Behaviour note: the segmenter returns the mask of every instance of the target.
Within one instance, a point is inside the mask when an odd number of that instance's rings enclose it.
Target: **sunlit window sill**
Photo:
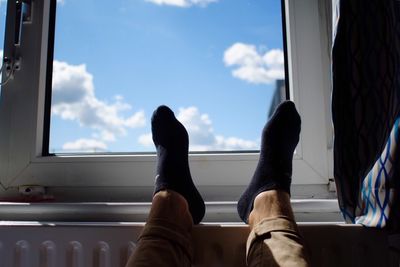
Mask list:
[[[148,213],[151,206],[150,202],[91,202],[69,203],[25,203],[3,202],[0,205],[0,217],[2,221],[52,221],[75,222],[129,222],[138,223],[145,222]],[[302,200],[293,199],[292,204],[297,222],[343,222],[336,199],[300,199]],[[236,202],[206,202],[206,214],[203,223],[218,223],[241,224],[236,209]]]

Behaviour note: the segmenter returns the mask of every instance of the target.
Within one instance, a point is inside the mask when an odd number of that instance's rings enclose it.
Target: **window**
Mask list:
[[[207,0],[195,1],[117,1],[110,5],[98,5],[91,1],[68,0],[57,4],[53,72],[52,104],[49,153],[96,152],[131,152],[155,151],[150,132],[150,116],[155,107],[165,104],[171,107],[189,131],[191,151],[253,151],[259,149],[259,135],[267,117],[273,95],[278,84],[284,85],[285,74],[281,8],[281,0],[264,1],[260,0],[212,1]]]
[[[2,2],[0,5],[0,41],[3,45],[4,43],[4,37],[5,25],[6,19],[5,21],[6,15],[6,3]]]
[[[48,63],[54,61],[51,57],[54,43],[52,32],[54,32],[56,1],[51,0],[31,1],[32,20],[21,27],[21,44],[17,47],[13,45],[15,4],[9,2],[7,21],[11,26],[7,28],[6,37],[5,56],[13,57],[16,50],[20,51],[22,65],[10,82],[3,86],[0,107],[0,179],[4,189],[12,192],[21,185],[40,185],[46,187],[60,201],[66,200],[141,201],[150,199],[153,185],[155,154],[67,154],[53,155],[48,153],[46,130],[50,117],[49,95],[45,88],[51,86],[47,78],[53,71]],[[328,28],[330,22],[329,1],[308,0],[304,1],[285,0],[285,14],[288,55],[288,72],[291,95],[297,106],[302,117],[302,134],[300,143],[296,151],[294,163],[293,197],[328,197],[327,186],[331,173],[331,134],[329,106],[330,87],[329,82],[329,66],[330,36]],[[257,152],[233,153],[210,152],[190,155],[190,163],[194,179],[206,201],[227,200],[236,200],[239,194],[248,183],[257,162],[258,156]]]
[[[6,17],[6,4],[5,2],[1,2],[0,5],[0,44],[4,44],[5,29]],[[3,50],[1,47],[0,52],[0,61],[3,62]],[[3,83],[7,82],[7,78],[5,78]],[[3,68],[5,67],[4,65]],[[1,85],[0,87],[1,89]]]

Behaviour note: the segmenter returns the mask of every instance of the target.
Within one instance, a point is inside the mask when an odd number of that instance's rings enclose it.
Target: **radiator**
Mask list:
[[[112,267],[124,266],[129,256],[134,252],[136,239],[142,228],[142,224],[121,223],[12,223],[8,222],[0,226],[0,267]],[[399,259],[396,253],[391,251],[387,244],[387,236],[385,232],[373,229],[368,229],[357,226],[351,226],[324,224],[301,224],[300,229],[310,250],[313,266],[399,266]],[[245,266],[245,244],[249,229],[244,225],[227,225],[209,224],[195,227],[193,234],[195,254],[194,266],[202,266],[213,267],[222,266],[237,267]]]

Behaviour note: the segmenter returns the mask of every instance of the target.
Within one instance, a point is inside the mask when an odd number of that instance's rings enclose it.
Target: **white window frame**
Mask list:
[[[137,192],[148,191],[153,187],[156,155],[141,155],[131,154],[46,156],[42,155],[48,44],[51,0],[32,1],[32,22],[23,24],[21,45],[15,49],[13,44],[14,0],[8,3],[7,27],[11,29],[5,39],[4,55],[10,57],[17,51],[21,58],[21,68],[7,84],[2,87],[0,103],[0,182],[4,191],[16,189],[23,185],[38,185],[51,188],[63,188],[63,192],[70,190],[77,198],[84,197],[93,187],[99,194],[100,199],[119,190],[129,192],[130,200],[139,200],[144,198],[139,194],[135,197],[131,190]],[[306,0],[286,0],[287,43],[288,49],[289,79],[291,94],[302,117],[302,135],[295,155],[292,192],[296,197],[296,187],[302,188],[300,193],[313,198],[315,192],[311,189],[304,193],[304,185],[313,185],[326,188],[332,173],[332,133],[330,119],[330,34],[328,30],[331,18],[328,14],[330,1]],[[209,153],[209,154],[190,154],[190,166],[195,182],[206,197],[210,199],[231,199],[249,183],[258,159],[258,153]]]

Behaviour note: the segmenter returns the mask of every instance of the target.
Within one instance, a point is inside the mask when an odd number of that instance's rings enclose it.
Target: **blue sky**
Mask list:
[[[91,0],[58,0],[53,80],[53,100],[51,126],[50,152],[102,151],[113,152],[130,152],[153,151],[150,132],[150,120],[152,111],[160,104],[169,105],[189,131],[191,150],[240,150],[258,149],[261,130],[267,118],[267,113],[277,78],[283,78],[283,63],[280,0],[117,0],[107,3]]]

